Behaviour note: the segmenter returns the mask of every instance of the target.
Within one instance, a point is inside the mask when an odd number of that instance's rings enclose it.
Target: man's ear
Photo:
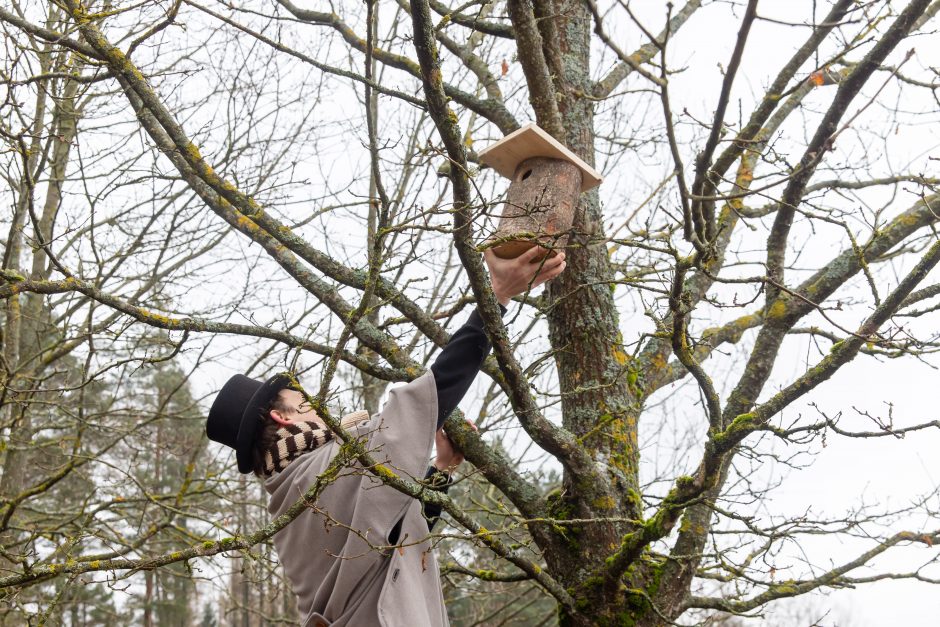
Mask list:
[[[292,420],[286,417],[278,410],[272,409],[269,413],[269,417],[277,423],[282,426],[287,426],[291,424]]]

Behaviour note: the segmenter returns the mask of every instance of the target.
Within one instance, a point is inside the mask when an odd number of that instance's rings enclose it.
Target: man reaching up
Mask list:
[[[307,510],[276,534],[272,540],[294,591],[303,626],[410,627],[448,625],[436,560],[426,536],[440,511],[386,485],[356,462],[333,478]],[[235,449],[239,472],[259,475],[270,498],[268,510],[275,518],[294,504],[327,470],[340,448],[332,432],[306,403],[304,393],[292,387],[294,378],[285,372],[262,382],[237,374],[225,384],[212,405],[206,426],[209,438]],[[374,459],[407,480],[429,479],[432,486],[446,487],[449,472],[464,460],[441,429],[444,421],[466,394],[490,348],[478,310],[473,311],[464,325],[452,337],[425,375],[392,390],[381,412],[371,417],[364,411],[342,417],[344,429],[361,440]],[[504,313],[511,298],[559,275],[565,268],[565,253],[535,264],[544,250],[536,246],[514,260],[500,259],[488,251],[486,257],[493,289]],[[426,467],[435,439],[438,453],[431,469]]]

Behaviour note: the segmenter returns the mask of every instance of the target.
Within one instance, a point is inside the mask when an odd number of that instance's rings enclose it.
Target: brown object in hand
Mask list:
[[[566,245],[576,210],[580,193],[596,186],[601,182],[601,177],[595,170],[546,132],[534,124],[529,124],[507,136],[480,152],[480,161],[511,180],[502,216],[497,229],[483,246],[492,247],[497,257],[514,258],[537,245],[541,245],[547,252],[539,256],[534,261],[540,261]]]
[[[542,157],[534,157],[519,163],[511,183],[498,227],[489,242],[506,240],[493,246],[494,253],[501,258],[515,258],[536,245],[543,245],[547,255],[539,255],[534,261],[540,261],[547,256],[555,256],[557,250],[565,247],[574,218],[582,183],[582,174],[577,166],[567,161]]]

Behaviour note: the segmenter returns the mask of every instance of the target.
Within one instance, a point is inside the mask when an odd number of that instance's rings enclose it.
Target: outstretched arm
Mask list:
[[[456,408],[466,393],[480,369],[490,349],[490,344],[483,328],[483,323],[478,311],[474,309],[465,323],[451,338],[431,367],[437,388],[438,402],[437,428],[440,429],[446,419]],[[502,312],[506,313],[506,307],[502,306]]]
[[[446,492],[451,483],[450,471],[463,463],[463,454],[456,450],[441,427],[447,417],[457,407],[472,383],[490,349],[490,344],[483,327],[483,323],[478,310],[474,309],[467,321],[451,338],[431,367],[437,388],[438,399],[437,436],[436,442],[437,456],[433,466],[428,469],[425,477],[434,489]],[[559,275],[565,269],[565,257],[564,252],[546,261],[536,261],[545,251],[537,246],[517,258],[508,260],[498,258],[489,250],[486,254],[486,261],[490,271],[493,288],[503,314],[507,311],[507,306],[513,296],[523,293]],[[438,520],[441,512],[440,506],[425,502],[424,511],[430,531]]]
[[[457,407],[472,383],[490,349],[490,344],[483,328],[483,322],[476,308],[470,315],[467,321],[451,338],[431,367],[436,382],[438,397],[438,407],[437,428],[441,427],[447,416]],[[565,254],[561,253],[544,261],[536,261],[545,251],[537,246],[514,259],[500,259],[488,250],[486,256],[494,292],[504,314],[512,297],[525,292],[559,275],[565,268]]]

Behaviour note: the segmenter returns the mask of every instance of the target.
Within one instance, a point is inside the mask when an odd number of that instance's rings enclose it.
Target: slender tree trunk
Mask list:
[[[361,396],[364,409],[371,414],[378,413],[380,402],[388,383],[361,371],[362,387]],[[367,222],[367,247],[371,249],[377,236],[378,213],[380,202],[378,191],[378,184],[374,170],[370,167],[369,192],[369,210]],[[378,92],[370,89],[368,101],[366,104],[375,123],[375,128],[378,129]],[[379,299],[372,296],[369,303],[370,308],[365,317],[370,322],[374,325],[378,325],[380,317]],[[357,353],[365,357],[372,363],[378,363],[378,354],[366,346],[360,343],[357,349]],[[370,26],[373,42],[378,32],[378,16],[377,11]],[[371,76],[375,76],[377,64],[372,58]]]
[[[5,406],[0,411],[9,432],[0,478],[0,497],[10,498],[21,492],[26,485],[29,467],[28,448],[34,429],[32,416],[28,404],[35,393],[16,392],[36,388],[34,381],[41,367],[38,358],[45,344],[56,340],[45,329],[44,295],[34,293],[25,296],[25,306],[19,297],[6,298],[2,343],[4,365],[0,370],[0,384],[7,390]],[[80,109],[75,106],[80,84],[67,78],[55,99],[49,117],[48,90],[38,89],[35,115],[26,159],[3,260],[5,269],[19,273],[23,267],[23,241],[37,179],[40,155],[44,154],[43,139],[51,134],[48,182],[38,225],[34,226],[33,240],[50,242],[53,225],[60,206],[71,146],[76,137]],[[34,248],[32,252],[30,279],[48,279],[48,257],[42,249]],[[68,54],[64,62],[48,52],[40,53],[40,68],[45,72],[53,68],[69,71],[69,62],[82,63]],[[11,546],[13,537],[8,530],[0,530],[0,545]],[[6,558],[0,558],[0,567],[6,562]],[[48,129],[45,123],[50,116]]]
[[[248,575],[249,563],[243,558],[239,558],[238,562],[240,567],[238,570],[239,576],[239,583],[238,587],[241,622],[242,627],[250,627],[250,604],[251,600],[250,581]],[[247,505],[248,485],[246,477],[240,475],[241,490],[240,490],[242,497],[239,509],[240,519],[239,529],[247,529],[251,527],[247,512]]]
[[[153,615],[152,611],[153,603],[154,586],[153,579],[153,571],[149,570],[145,572],[145,590],[143,602],[143,618],[142,622],[144,627],[153,627]]]

